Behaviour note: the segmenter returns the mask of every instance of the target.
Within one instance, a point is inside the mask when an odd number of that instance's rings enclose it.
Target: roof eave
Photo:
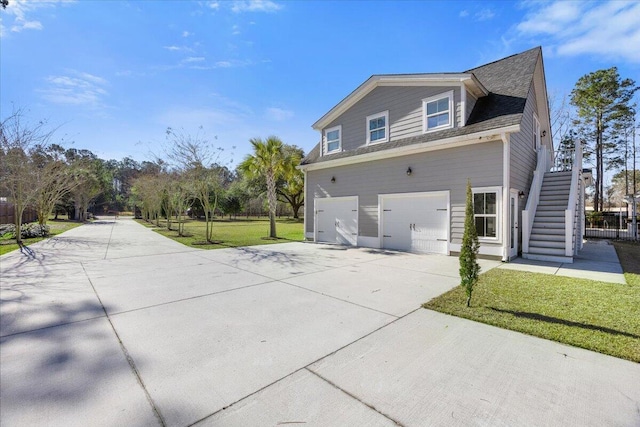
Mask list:
[[[521,128],[520,124],[511,125],[465,135],[461,135],[443,139],[415,144],[384,150],[352,156],[337,158],[337,159],[298,165],[297,168],[304,171],[324,169],[328,168],[389,158],[409,155],[424,152],[443,149],[501,139],[503,134],[509,134],[519,132]]]

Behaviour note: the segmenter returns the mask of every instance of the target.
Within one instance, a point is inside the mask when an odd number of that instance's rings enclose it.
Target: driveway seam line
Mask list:
[[[0,339],[28,333],[40,331],[53,328],[70,325],[74,324],[93,320],[98,319],[105,317],[104,314],[100,316],[90,317],[91,318],[77,320],[58,324],[41,327],[24,331],[16,332],[9,334],[0,336]]]
[[[402,319],[424,308],[420,306],[404,315],[393,320],[354,340],[323,356],[322,356],[302,367],[294,370],[288,374],[283,376],[237,400],[199,419],[186,426],[188,427],[192,427],[205,420],[216,415],[217,414],[256,394],[281,381],[288,377],[297,373],[303,370],[308,370],[308,367],[326,358],[331,356],[353,344],[354,344],[363,339]]]
[[[108,241],[106,247],[105,253],[103,259],[104,261],[105,259],[106,261],[109,248],[111,242],[114,229],[116,224],[116,220],[114,219],[111,229]]]
[[[292,284],[281,280],[281,283],[314,293],[334,299],[343,302],[357,306],[366,309],[370,310],[386,315],[391,316],[395,318],[401,318],[399,316],[369,307],[350,301],[346,300],[327,294],[314,290],[303,287],[299,285]]]
[[[255,284],[215,292],[184,298],[162,303],[160,303],[143,307],[111,313],[112,316],[134,312],[151,308],[167,305],[179,302],[186,301],[219,294],[226,293],[238,290],[259,286],[264,285],[271,283],[277,283],[276,280],[271,279],[271,280]]]
[[[81,265],[97,298],[114,333],[117,339],[122,352],[144,393],[147,400],[151,406],[155,416],[159,422],[161,426],[166,427],[166,423],[163,417],[148,391],[140,374],[131,355],[130,355],[116,329],[106,309],[89,276],[81,262]]]
[[[345,394],[369,408],[379,414],[398,425],[399,426],[404,427],[404,425],[400,422],[389,415],[379,410],[374,406],[362,400],[355,395],[340,387],[336,384],[314,371],[307,367],[304,368],[304,369],[332,386]]]

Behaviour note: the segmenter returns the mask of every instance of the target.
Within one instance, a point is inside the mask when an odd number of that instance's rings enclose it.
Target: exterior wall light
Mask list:
[[[331,183],[335,183],[336,181],[336,180],[335,176],[332,176],[331,181]]]
[[[543,130],[541,133],[541,137],[545,137],[547,133],[546,130]]]
[[[406,171],[406,175],[409,176],[412,174],[412,170],[411,167],[407,167],[409,168]]]
[[[524,191],[520,190],[518,193],[518,195],[520,199],[524,199],[525,195]]]

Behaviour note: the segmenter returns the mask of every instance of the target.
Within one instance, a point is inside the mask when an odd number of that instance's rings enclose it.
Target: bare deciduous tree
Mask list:
[[[2,192],[14,206],[14,212],[16,232],[16,240],[18,244],[22,244],[21,234],[22,222],[22,217],[26,208],[34,205],[41,188],[34,172],[34,163],[32,157],[33,152],[47,146],[53,134],[53,130],[49,130],[46,122],[42,121],[35,123],[30,123],[25,120],[25,112],[21,109],[17,109],[0,123],[0,188]]]
[[[207,242],[211,242],[213,238],[213,231],[212,216],[216,209],[221,188],[221,178],[219,174],[219,168],[216,167],[223,149],[215,147],[205,138],[201,126],[195,135],[188,134],[183,130],[176,131],[171,128],[167,128],[166,135],[170,144],[166,154],[176,170],[180,173],[184,186],[190,189],[193,197],[200,201],[204,211],[206,227],[205,236]]]
[[[62,156],[64,152],[63,148],[57,144],[53,144],[49,147],[45,148],[41,148],[32,153],[33,169],[34,177],[39,190],[34,203],[40,226],[45,225],[57,202],[61,201],[76,185],[71,169]]]

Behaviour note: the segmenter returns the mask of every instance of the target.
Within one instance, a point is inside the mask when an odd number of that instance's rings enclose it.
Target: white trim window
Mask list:
[[[453,91],[449,91],[429,98],[423,99],[422,103],[423,111],[423,131],[424,133],[453,127],[454,112],[453,103]]]
[[[325,154],[328,154],[341,151],[341,145],[342,127],[343,126],[339,125],[334,127],[325,129],[324,134],[325,150]]]
[[[476,188],[472,189],[473,195],[474,219],[477,234],[480,241],[489,241],[496,242],[500,240],[500,217],[502,200],[500,187],[486,187],[484,188]]]
[[[367,144],[371,144],[387,142],[389,139],[389,114],[388,110],[383,112],[368,116],[367,115],[366,122]]]
[[[536,151],[540,148],[541,144],[541,129],[539,120],[535,112],[533,114],[533,149]]]

